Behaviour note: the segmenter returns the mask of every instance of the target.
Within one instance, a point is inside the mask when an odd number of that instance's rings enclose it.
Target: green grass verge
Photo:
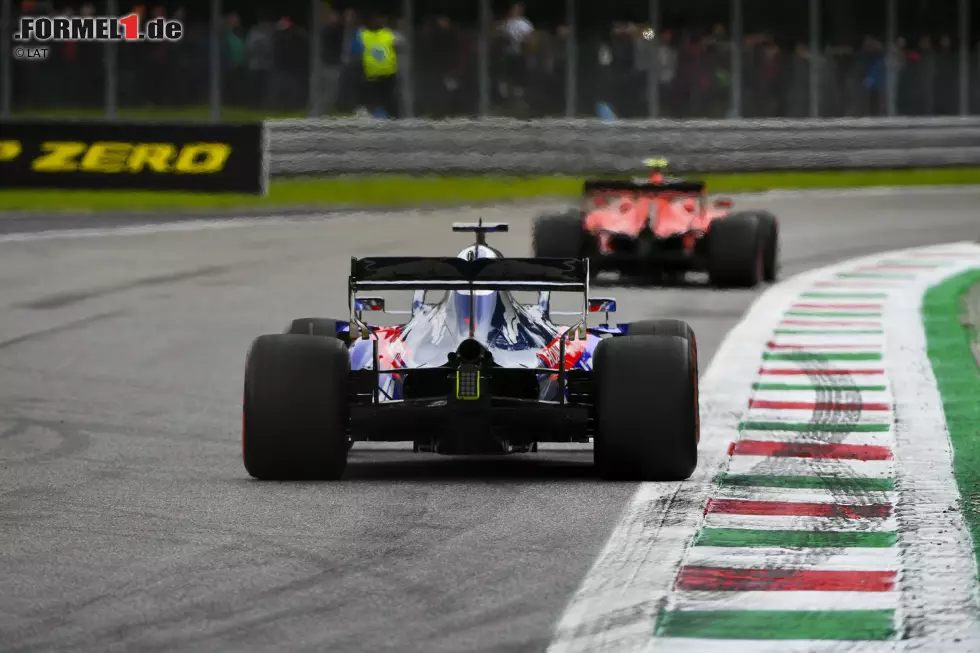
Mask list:
[[[980,395],[980,371],[971,349],[971,342],[980,338],[980,331],[961,317],[965,311],[965,301],[972,286],[980,282],[980,270],[972,270],[951,278],[929,290],[925,296],[922,311],[928,346],[928,352],[942,399],[947,425],[954,452],[954,472],[962,499],[962,512],[972,535],[974,551],[980,564],[980,404],[977,400]]]
[[[11,190],[0,191],[0,210],[73,211],[156,211],[207,210],[225,208],[279,208],[295,206],[355,206],[388,207],[441,204],[446,205],[527,199],[538,197],[568,197],[580,194],[582,179],[573,177],[459,176],[434,176],[379,175],[273,180],[268,197],[228,194],[204,194],[168,192]],[[949,185],[980,184],[980,168],[924,170],[751,173],[702,176],[712,193],[752,192],[779,189],[850,188],[877,186]]]

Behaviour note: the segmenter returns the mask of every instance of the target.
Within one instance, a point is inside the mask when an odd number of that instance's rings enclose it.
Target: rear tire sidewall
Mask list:
[[[570,210],[565,213],[539,216],[535,220],[532,227],[532,248],[533,256],[537,258],[583,258],[590,255],[589,243],[590,235],[585,232],[581,211],[575,210]]]
[[[629,323],[627,331],[628,335],[654,335],[682,337],[690,341],[694,354],[695,374],[699,376],[697,352],[697,342],[695,333],[692,327],[683,320],[673,319],[652,319]]]
[[[764,248],[763,281],[770,283],[777,281],[778,273],[779,235],[778,222],[774,216],[767,212],[760,212],[756,214],[760,224],[760,228],[763,232]]]
[[[714,221],[707,236],[707,268],[712,285],[724,288],[751,288],[759,284],[765,276],[765,265],[766,241],[762,224],[755,214],[739,213]]]
[[[595,455],[597,470],[602,477],[613,480],[646,481],[674,481],[689,478],[697,466],[699,431],[699,402],[695,344],[688,339],[674,335],[633,335],[605,339],[597,346],[594,357],[595,391]]]
[[[348,392],[350,358],[344,343],[335,338],[319,338],[290,334],[259,336],[253,343],[247,358],[244,389],[242,446],[244,464],[249,474],[258,479],[275,480],[336,479],[343,475],[347,464],[349,411]]]

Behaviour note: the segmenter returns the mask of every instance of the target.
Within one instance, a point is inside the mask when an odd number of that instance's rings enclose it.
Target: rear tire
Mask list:
[[[562,214],[540,216],[535,219],[532,229],[532,249],[534,257],[549,258],[581,258],[587,255],[586,249],[587,235],[583,229],[583,224],[580,212],[574,209]]]
[[[332,338],[313,338],[292,334],[262,335],[251,344],[246,365],[243,411],[243,462],[248,473],[255,478],[266,480],[337,479],[344,473],[347,462],[349,409],[347,395],[350,361],[346,347],[340,340]]]
[[[658,319],[654,320],[645,320],[629,323],[628,330],[628,335],[652,335],[675,336],[685,338],[694,342],[695,338],[694,332],[690,325],[682,320],[672,319]]]
[[[634,335],[608,338],[599,343],[594,356],[596,429],[595,438],[595,463],[600,476],[609,479],[639,481],[674,481],[689,478],[697,466],[699,430],[698,384],[694,343],[686,338],[663,335]]]
[[[675,319],[659,319],[655,320],[644,320],[628,324],[628,335],[647,335],[674,336],[684,338],[690,341],[694,354],[695,373],[698,374],[697,344],[694,331],[690,325],[684,321]]]
[[[707,238],[707,266],[711,284],[720,287],[734,287],[751,288],[759,284],[765,276],[765,240],[762,226],[756,215],[742,213],[712,221]]]

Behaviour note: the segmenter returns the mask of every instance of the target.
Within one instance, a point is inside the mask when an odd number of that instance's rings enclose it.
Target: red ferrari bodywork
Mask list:
[[[730,207],[714,208],[708,206],[703,196],[671,191],[665,192],[617,191],[599,191],[585,197],[585,230],[597,237],[600,252],[609,252],[609,240],[615,235],[637,237],[648,225],[655,238],[662,239],[678,236],[683,237],[685,249],[693,248],[695,241],[707,232],[713,220],[729,215]]]

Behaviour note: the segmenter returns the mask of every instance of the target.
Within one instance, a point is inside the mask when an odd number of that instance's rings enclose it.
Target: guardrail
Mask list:
[[[267,122],[272,176],[384,173],[563,174],[573,175],[636,172],[641,159],[652,156],[666,156],[675,172],[746,172],[750,171],[980,166],[980,117],[950,118],[894,118],[733,120],[689,121],[657,120],[604,122],[590,119],[525,121],[506,119],[436,121],[414,120],[391,121],[368,119],[279,120]]]

